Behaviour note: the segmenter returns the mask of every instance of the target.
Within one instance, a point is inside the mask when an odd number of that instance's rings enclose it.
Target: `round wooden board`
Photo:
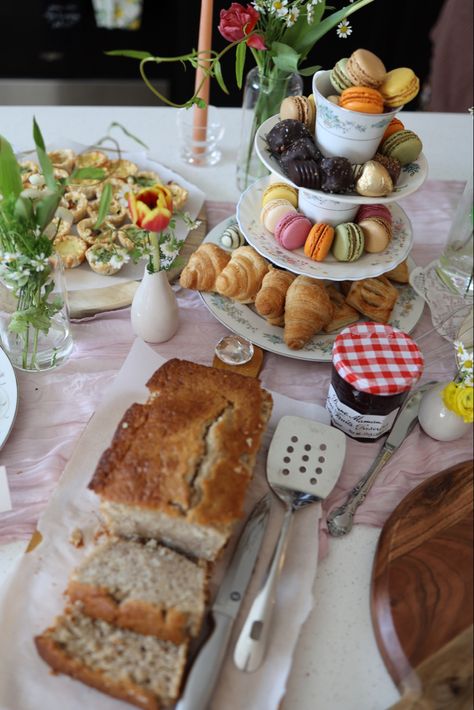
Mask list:
[[[371,601],[372,620],[379,649],[390,674],[402,693],[408,689],[424,698],[441,688],[449,700],[448,705],[438,704],[429,707],[458,708],[453,696],[463,694],[472,679],[472,671],[466,671],[461,661],[472,638],[473,607],[473,466],[469,460],[435,475],[413,490],[398,506],[384,525],[375,556],[372,578]],[[469,662],[472,669],[472,649]]]

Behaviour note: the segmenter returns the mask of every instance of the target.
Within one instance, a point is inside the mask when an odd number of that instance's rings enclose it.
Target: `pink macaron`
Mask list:
[[[312,224],[308,218],[301,214],[296,212],[287,214],[282,217],[276,225],[274,235],[279,244],[286,249],[292,250],[303,247],[310,230],[311,230]]]
[[[392,215],[389,209],[386,205],[380,204],[365,204],[360,206],[356,216],[355,222],[359,223],[363,220],[374,217],[383,219],[387,222],[390,227],[392,226]]]

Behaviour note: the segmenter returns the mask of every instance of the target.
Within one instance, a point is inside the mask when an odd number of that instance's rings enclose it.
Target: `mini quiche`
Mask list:
[[[110,223],[116,226],[122,225],[128,215],[126,207],[119,201],[112,197],[109,207],[106,219]],[[99,200],[88,204],[87,210],[90,218],[96,221],[97,219],[99,207]]]
[[[72,234],[66,234],[66,235],[58,237],[54,240],[53,244],[55,251],[60,257],[65,268],[69,269],[77,267],[84,262],[86,252],[88,248],[88,244],[81,238]]]
[[[73,222],[76,223],[81,220],[86,218],[88,213],[87,211],[88,203],[86,196],[82,193],[78,191],[66,191],[64,194],[61,202],[66,204],[64,206],[73,214]]]
[[[107,168],[110,176],[114,178],[119,179],[126,180],[130,176],[135,175],[138,171],[138,165],[137,165],[131,161],[124,159],[117,159],[109,161]]]
[[[161,179],[157,173],[153,171],[138,171],[136,174],[132,175],[127,178],[127,183],[130,187],[133,192],[137,192],[142,189],[146,187],[150,187],[157,184],[162,185],[163,184]]]
[[[129,256],[126,250],[122,247],[116,244],[110,243],[98,243],[88,248],[85,255],[91,269],[97,273],[104,275],[112,275],[118,272],[129,260]]]
[[[113,242],[115,239],[115,229],[112,224],[105,222],[99,227],[95,228],[96,219],[90,218],[86,218],[77,223],[77,227],[78,235],[89,245],[93,245],[98,243]]]
[[[24,185],[28,181],[32,174],[39,174],[39,168],[38,164],[33,161],[28,160],[26,161],[19,162],[21,178]]]
[[[65,170],[69,175],[73,170],[75,165],[76,157],[76,153],[71,149],[60,149],[54,151],[48,152],[48,156],[54,168]]]
[[[126,224],[118,229],[116,233],[117,240],[128,252],[132,252],[137,247],[143,250],[148,241],[148,231],[140,228],[133,224]]]
[[[176,183],[171,181],[166,184],[166,186],[171,192],[172,197],[173,209],[175,211],[181,210],[186,201],[188,195],[188,191],[183,187]]]
[[[105,169],[109,162],[107,155],[101,151],[96,150],[94,151],[87,151],[78,155],[76,159],[76,168],[81,168],[92,167],[101,168]]]

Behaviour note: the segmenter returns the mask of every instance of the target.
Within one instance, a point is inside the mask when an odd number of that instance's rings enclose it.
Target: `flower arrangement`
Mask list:
[[[474,419],[473,412],[473,404],[474,402],[473,389],[474,382],[473,377],[473,357],[472,352],[469,352],[461,342],[455,340],[455,346],[458,363],[459,363],[458,372],[455,379],[446,385],[441,392],[442,399],[445,406],[463,419],[465,423],[472,423]]]

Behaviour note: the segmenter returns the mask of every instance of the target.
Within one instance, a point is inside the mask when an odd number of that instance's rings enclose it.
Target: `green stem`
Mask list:
[[[158,233],[154,232],[150,232],[149,237],[151,248],[151,253],[150,262],[148,266],[149,273],[155,273],[160,271],[161,264],[159,242],[159,238]]]

